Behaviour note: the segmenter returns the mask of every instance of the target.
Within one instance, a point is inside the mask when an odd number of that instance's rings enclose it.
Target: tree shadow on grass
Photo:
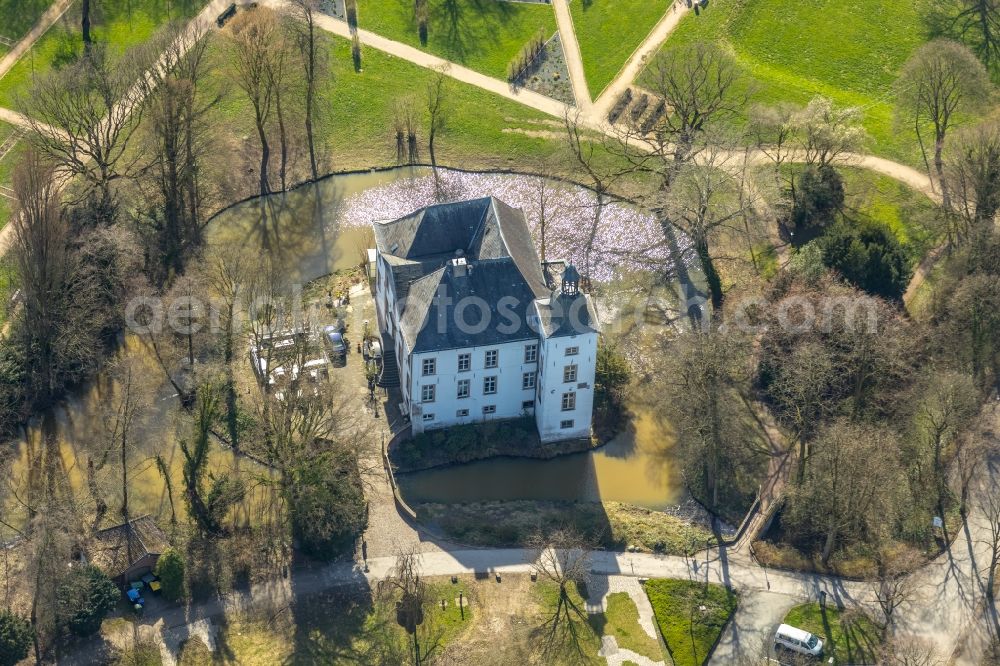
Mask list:
[[[496,43],[501,29],[517,19],[519,8],[512,3],[493,0],[431,0],[430,15],[430,39],[435,40],[437,30],[444,30],[440,44],[447,47],[450,58],[464,64],[469,56],[483,52],[485,43]]]

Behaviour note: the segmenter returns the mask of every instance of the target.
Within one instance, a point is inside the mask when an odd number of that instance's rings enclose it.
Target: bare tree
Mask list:
[[[27,389],[31,400],[45,406],[67,382],[80,377],[80,372],[91,365],[84,360],[92,357],[102,322],[91,298],[93,286],[92,278],[80,265],[79,258],[71,247],[72,233],[60,212],[53,172],[37,153],[29,151],[14,171],[13,188],[18,201],[12,220],[14,241],[12,250],[24,297],[23,324],[16,329],[15,334],[28,361]]]
[[[886,666],[942,666],[946,662],[940,658],[937,648],[933,642],[916,635],[894,636],[882,646],[880,657],[880,663]]]
[[[877,557],[878,571],[878,576],[871,584],[875,598],[882,615],[881,627],[884,642],[892,631],[895,613],[898,608],[912,599],[916,589],[917,583],[911,575],[912,571],[921,565],[919,557],[893,557],[887,558],[882,553]]]
[[[142,48],[131,49],[119,58],[112,58],[105,47],[94,47],[88,55],[39,79],[27,97],[20,102],[26,110],[35,146],[50,158],[61,174],[80,178],[87,187],[86,195],[96,191],[101,216],[107,223],[113,219],[114,209],[113,182],[131,176],[140,159],[140,153],[132,149],[132,139],[138,130],[144,105],[143,87],[136,83],[152,62],[150,49]]]
[[[154,250],[159,260],[149,272],[160,277],[161,284],[183,270],[184,260],[202,241],[201,207],[203,195],[199,183],[199,172],[208,149],[206,115],[219,101],[218,95],[203,100],[199,95],[199,85],[206,70],[209,35],[183,35],[176,30],[169,30],[160,41],[165,43],[161,58],[161,67],[155,68],[146,79],[149,86],[148,140],[152,162],[148,168],[154,175],[157,205],[150,207],[148,217],[154,230]]]
[[[961,42],[968,44],[988,69],[995,67],[1000,58],[1000,7],[992,0],[954,0],[954,2],[944,3],[936,7],[936,15],[932,16],[935,32],[949,36]]]
[[[814,536],[821,544],[821,557],[825,566],[838,546],[864,538],[875,544],[883,537],[899,512],[898,498],[902,482],[899,461],[899,443],[894,433],[884,428],[838,420],[820,434],[808,462],[804,479],[790,494],[785,518],[790,529],[805,537]]]
[[[753,417],[741,396],[749,391],[751,373],[749,340],[743,336],[713,330],[685,333],[663,347],[656,391],[658,406],[668,414],[677,431],[678,451],[686,484],[694,495],[712,509],[719,507],[721,499],[743,496],[746,489],[740,487],[740,479],[758,477],[764,454],[770,452],[761,447],[754,432],[747,427]]]
[[[986,526],[979,541],[983,545],[987,548],[987,555],[986,562],[981,565],[980,575],[983,592],[992,610],[990,614],[995,623],[997,617],[995,605],[997,568],[1000,564],[1000,482],[994,479],[984,488],[980,490],[976,503]]]
[[[943,204],[946,210],[951,208],[950,195],[945,177],[943,154],[947,133],[962,116],[982,108],[989,96],[990,82],[986,70],[966,46],[947,39],[936,39],[921,46],[906,63],[897,82],[897,110],[912,123],[930,176],[931,171],[922,134],[928,124],[932,131],[934,168],[940,188]]]
[[[317,105],[317,81],[329,78],[326,63],[325,53],[318,45],[316,19],[320,8],[318,0],[294,0],[293,5],[298,23],[295,38],[304,71],[305,93],[305,101],[304,105],[306,138],[309,153],[311,176],[314,181],[319,177],[318,161],[314,133],[314,116]]]
[[[946,180],[954,197],[953,204],[962,222],[962,227],[956,235],[959,241],[963,240],[971,231],[986,228],[987,224],[994,221],[1000,206],[1000,121],[988,120],[959,132],[948,145],[945,160]]]
[[[537,575],[558,586],[558,598],[555,608],[546,609],[546,618],[539,630],[543,639],[543,655],[555,656],[567,651],[582,657],[583,651],[581,631],[590,631],[585,610],[575,599],[575,595],[585,591],[590,574],[590,552],[593,546],[586,538],[570,528],[558,528],[546,534],[539,532],[529,537],[528,546],[532,553],[533,567]]]
[[[429,597],[426,585],[420,578],[419,563],[420,557],[414,549],[398,553],[394,567],[386,577],[378,583],[377,594],[383,601],[395,601],[397,622],[412,636],[413,656],[414,664],[419,666],[436,646],[421,645],[419,627],[424,623]]]
[[[436,171],[435,139],[446,127],[449,109],[448,104],[447,67],[438,70],[428,86],[427,93],[428,137],[428,147],[432,166]]]
[[[271,157],[271,149],[268,133],[268,126],[275,102],[277,79],[275,72],[281,57],[275,44],[280,41],[280,26],[276,15],[270,8],[259,7],[251,11],[239,12],[229,25],[233,62],[237,85],[244,93],[252,105],[260,150],[259,173],[259,193],[262,197],[270,192],[268,170]]]
[[[642,127],[631,124],[619,138],[624,152],[640,170],[652,170],[658,173],[664,186],[669,186],[673,171],[691,160],[698,153],[700,138],[715,125],[734,117],[746,107],[750,91],[734,58],[716,45],[706,42],[698,42],[681,48],[667,48],[656,56],[642,77],[641,84],[652,93],[657,104],[663,103],[664,109],[648,135],[642,132]],[[652,159],[635,152],[634,146],[649,153]]]

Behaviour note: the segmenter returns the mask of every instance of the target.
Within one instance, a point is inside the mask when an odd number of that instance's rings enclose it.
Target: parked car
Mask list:
[[[822,655],[824,645],[821,639],[807,631],[781,623],[774,635],[775,650],[784,649],[803,655],[818,657]]]
[[[347,344],[343,334],[337,326],[327,326],[323,332],[323,343],[331,360],[346,360],[347,350]]]

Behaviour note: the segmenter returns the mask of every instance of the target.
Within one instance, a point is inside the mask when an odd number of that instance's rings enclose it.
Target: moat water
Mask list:
[[[524,211],[538,244],[541,227],[538,214],[543,201],[547,210],[546,243],[548,258],[565,258],[582,266],[588,260],[595,280],[608,281],[647,262],[659,266],[683,247],[666,247],[654,219],[631,206],[615,203],[605,207],[599,228],[593,228],[594,194],[583,188],[525,175],[440,171],[436,179],[429,168],[403,168],[385,171],[337,175],[284,194],[246,201],[224,210],[209,223],[206,251],[225,246],[272,254],[290,282],[304,283],[330,272],[358,265],[371,242],[370,223],[379,219],[392,219],[432,203],[493,195]],[[674,438],[670,425],[654,414],[636,407],[628,431],[597,451],[544,460],[500,458],[408,475],[401,482],[406,497],[412,501],[459,502],[514,499],[620,501],[657,509],[676,503],[683,493],[672,455]],[[87,462],[100,447],[123,389],[120,374],[102,373],[85,389],[28,426],[9,460],[3,504],[8,521],[17,521],[43,459],[55,461],[69,501],[87,503]],[[175,393],[145,342],[130,335],[120,349],[118,363],[132,365],[143,414],[133,433],[136,465],[130,471],[130,508],[133,515],[148,513],[164,522],[170,518],[170,492],[153,459],[159,455],[169,473],[177,513],[183,511],[180,441],[191,434],[191,417],[180,409]],[[210,467],[216,475],[251,469],[267,475],[267,470],[215,443],[210,455]],[[257,485],[249,512],[263,511],[275,499],[264,483]],[[120,488],[110,463],[97,473],[102,482]],[[9,531],[0,530],[0,541],[10,537]],[[109,517],[119,508],[111,499]],[[595,249],[587,256],[583,249],[589,244]]]

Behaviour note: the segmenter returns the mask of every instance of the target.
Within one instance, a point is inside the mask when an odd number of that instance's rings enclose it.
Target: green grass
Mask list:
[[[22,140],[2,159],[0,159],[0,186],[11,187],[13,169],[25,146],[25,142]],[[12,211],[12,201],[4,196],[0,196],[0,229],[6,224]],[[15,127],[9,124],[0,122],[0,146],[15,131]]]
[[[667,42],[666,47],[683,47],[697,40],[714,41],[731,50],[739,62],[760,84],[755,101],[769,104],[786,101],[803,104],[816,95],[826,95],[839,105],[861,106],[864,110],[864,124],[871,137],[871,151],[915,165],[920,161],[915,138],[911,133],[894,129],[891,87],[903,63],[926,38],[919,4],[905,0],[812,0],[786,4],[775,0],[714,2],[700,16],[688,15]]]
[[[706,661],[719,638],[724,627],[737,607],[737,595],[723,586],[682,580],[662,579],[653,579],[645,582],[645,590],[653,608],[657,623],[675,666],[699,666]],[[706,606],[702,612],[699,606]]]
[[[4,17],[3,23],[0,27],[0,37],[4,37],[17,42],[31,29],[48,7],[55,0],[0,0],[0,16]],[[7,51],[6,47],[0,46],[0,56]]]
[[[163,0],[103,0],[95,5],[92,34],[95,42],[108,44],[114,53],[119,53],[148,39],[158,27],[173,19],[183,19],[192,16],[205,4],[205,0],[174,0],[170,3]],[[79,4],[75,4],[50,28],[0,81],[0,106],[16,107],[17,97],[27,95],[35,78],[72,61],[83,51]]]
[[[824,641],[824,659],[834,657],[834,663],[848,664],[853,663],[875,663],[878,652],[878,632],[873,622],[866,616],[860,613],[847,613],[829,605],[824,611],[816,602],[797,606],[791,609],[784,618],[783,623],[805,630],[818,636]]]
[[[941,240],[934,229],[935,205],[926,196],[887,176],[856,168],[845,168],[840,170],[844,178],[845,200],[848,215],[858,214],[886,225],[905,249],[914,265]]]
[[[436,73],[406,61],[364,46],[362,73],[355,73],[351,59],[350,44],[345,38],[328,38],[330,70],[317,119],[317,136],[333,156],[327,168],[346,170],[396,163],[393,122],[396,105],[403,100],[411,101],[421,124],[418,134],[422,160],[428,161],[423,111],[426,90]],[[561,148],[560,141],[529,136],[516,130],[552,131],[548,116],[480,89],[448,79],[448,126],[435,142],[439,163],[469,168],[488,167],[526,168],[536,159],[556,155]],[[211,56],[217,64],[206,89],[208,95],[225,90],[225,98],[214,111],[216,126],[236,137],[253,136],[253,118],[244,95],[233,84],[225,60],[225,42],[221,39],[213,45]]]
[[[639,614],[635,603],[626,591],[608,595],[606,602],[607,606],[605,613],[592,615],[591,622],[600,635],[615,635],[618,646],[657,661],[662,661],[664,657],[659,641],[646,633],[639,623]]]
[[[595,100],[614,78],[635,50],[639,46],[670,6],[665,0],[572,0],[570,6],[590,94]]]
[[[429,15],[426,45],[421,44],[417,24],[414,18],[414,0],[359,0],[358,17],[359,27],[426,51],[496,78],[506,79],[508,65],[528,41],[540,31],[546,40],[556,32],[555,16],[551,5],[540,4],[474,0],[428,0]]]

